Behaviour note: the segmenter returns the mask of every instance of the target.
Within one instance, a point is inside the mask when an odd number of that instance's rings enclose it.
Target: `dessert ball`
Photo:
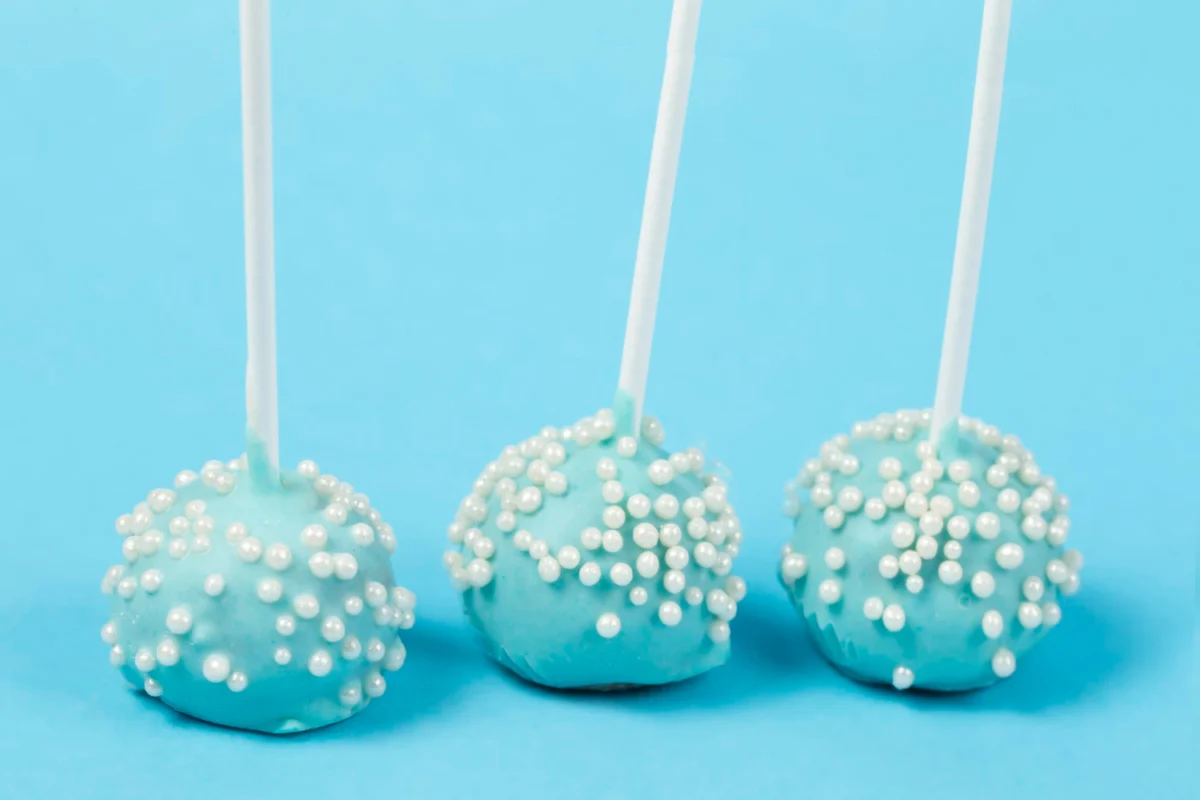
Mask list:
[[[388,556],[396,547],[393,531],[364,496],[307,460],[275,482],[252,481],[243,459],[228,463],[209,461],[200,472],[180,472],[172,489],[155,489],[129,513],[116,519],[125,562],[111,567],[102,580],[102,591],[111,597],[111,619],[100,631],[113,663],[131,684],[182,713],[221,725],[272,733],[298,732],[344,720],[384,693],[387,671],[400,669],[406,654],[397,632],[413,625],[415,597],[395,584]]]
[[[660,422],[647,416],[635,437],[631,420],[620,426],[612,411],[606,410],[563,429],[549,427],[518,445],[507,447],[476,481],[447,532],[456,548],[446,554],[446,564],[462,593],[467,616],[488,641],[492,657],[522,677],[550,687],[600,689],[660,684],[686,679],[724,663],[729,655],[730,624],[745,593],[745,582],[731,573],[743,534],[722,480],[703,472],[705,457],[696,449],[672,453],[662,448],[664,436]]]
[[[930,412],[903,411],[853,425],[851,436],[840,435],[825,444],[786,491],[785,509],[794,519],[794,535],[782,554],[781,578],[821,652],[843,673],[865,682],[948,691],[980,688],[1012,675],[1021,657],[1062,620],[1060,597],[1078,591],[1083,558],[1076,550],[1063,550],[1070,529],[1069,502],[1017,437],[967,417],[944,433],[936,456],[928,439]]]

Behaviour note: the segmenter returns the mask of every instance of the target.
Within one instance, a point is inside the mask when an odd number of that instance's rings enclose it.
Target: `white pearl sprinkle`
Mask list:
[[[983,512],[976,517],[975,524],[975,529],[979,536],[989,540],[994,539],[999,535],[1001,526],[1000,520],[998,516],[991,512]]]
[[[263,548],[262,543],[256,538],[252,537],[248,537],[237,544],[237,555],[243,562],[250,563],[257,562],[263,553]]]
[[[882,622],[887,630],[894,633],[903,629],[906,621],[906,615],[903,608],[897,604],[889,604],[883,609],[882,616]]]
[[[580,567],[578,574],[580,582],[585,586],[593,586],[598,583],[602,575],[601,567],[595,562],[588,562]]]
[[[828,605],[832,605],[840,601],[842,593],[841,583],[834,579],[826,579],[819,584],[818,589],[818,596],[821,601]]]
[[[172,633],[178,635],[183,635],[187,633],[191,630],[193,622],[190,611],[186,607],[178,606],[170,610],[166,617],[166,627]]]
[[[648,591],[643,587],[639,586],[631,589],[629,593],[629,602],[635,606],[640,606],[645,605],[648,600]]]
[[[658,616],[661,622],[668,627],[672,627],[679,624],[682,618],[682,610],[680,606],[673,601],[665,601],[659,605]]]
[[[311,674],[317,677],[323,677],[329,674],[332,669],[333,663],[333,657],[327,650],[321,649],[313,653],[308,660],[308,669]]]
[[[278,579],[272,578],[265,578],[258,581],[256,588],[256,594],[260,601],[269,604],[274,603],[280,600],[282,596],[283,588],[282,584]]]
[[[597,620],[596,627],[597,633],[602,637],[606,639],[614,638],[620,632],[621,626],[621,622],[619,617],[615,613],[607,612],[600,615]]]
[[[808,565],[806,557],[798,553],[789,553],[783,557],[781,570],[781,574],[785,582],[790,585],[807,573]]]
[[[959,541],[955,540],[947,541],[943,548],[943,554],[946,559],[955,560],[959,559],[963,553],[963,546]]]
[[[1004,628],[1004,622],[1000,613],[995,610],[987,610],[982,617],[981,627],[984,634],[987,638],[993,640],[997,639],[1002,635]]]
[[[1002,569],[1009,570],[1015,569],[1020,566],[1024,558],[1024,551],[1020,544],[1013,543],[1006,543],[998,547],[995,554],[995,558],[996,562]]]
[[[824,553],[824,560],[827,567],[835,571],[840,570],[846,565],[846,557],[845,553],[841,548],[835,547],[831,547]]]
[[[994,577],[988,571],[978,571],[972,576],[970,585],[972,593],[977,597],[981,599],[985,599],[989,597],[994,593],[996,586]]]
[[[902,691],[906,690],[913,685],[915,678],[914,672],[910,668],[903,666],[897,666],[893,671],[892,683],[895,689]]]
[[[959,583],[963,577],[963,568],[957,561],[951,560],[947,560],[938,565],[938,576],[940,581],[947,585],[954,585]]]
[[[868,598],[864,603],[863,610],[864,615],[868,620],[877,621],[882,618],[885,605],[881,598],[872,596]]]
[[[1057,603],[1052,602],[1042,605],[1043,623],[1047,628],[1055,626],[1061,622],[1062,616],[1061,608]]]
[[[880,558],[878,569],[881,576],[889,580],[895,578],[899,573],[900,569],[898,560],[895,556],[888,554]]]
[[[659,558],[655,553],[647,551],[640,554],[637,558],[635,564],[638,574],[647,579],[655,577],[658,573],[660,567]]]
[[[206,680],[213,683],[220,683],[226,680],[229,676],[231,667],[229,657],[220,653],[215,653],[206,657],[202,666],[202,673]]]
[[[1005,648],[1001,648],[995,654],[992,659],[992,667],[996,676],[1003,679],[1009,677],[1015,672],[1016,664],[1016,659],[1014,654],[1009,650]]]
[[[870,519],[876,521],[880,520],[885,516],[887,509],[886,504],[879,498],[870,498],[865,502],[864,511],[865,515]]]
[[[311,594],[301,594],[293,599],[292,605],[296,615],[303,619],[313,619],[320,613],[320,604],[317,598]]]
[[[350,553],[339,553],[333,556],[333,571],[335,576],[339,579],[345,581],[351,580],[358,574],[358,563],[356,558]]]

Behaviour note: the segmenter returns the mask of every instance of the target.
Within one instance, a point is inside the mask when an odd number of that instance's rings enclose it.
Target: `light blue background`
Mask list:
[[[752,585],[735,625],[730,666],[676,688],[624,696],[553,695],[521,684],[483,660],[440,565],[444,527],[478,471],[503,445],[608,404],[614,387],[669,16],[668,0],[607,2],[275,2],[274,28],[279,365],[284,459],[311,457],[368,492],[402,534],[396,572],[421,598],[407,665],[382,701],[353,721],[303,738],[273,739],[205,727],[122,690],[97,634],[107,615],[98,580],[120,553],[112,519],[180,469],[241,452],[244,356],[237,14],[235,2],[2,1],[0,9],[0,479],[4,492],[0,581],[0,797],[381,797],[1184,797],[1194,786],[1197,665],[1198,330],[1195,3],[1019,0],[1014,11],[1001,134],[967,399],[969,411],[1020,435],[1074,498],[1072,542],[1087,555],[1083,592],[1066,603],[1064,623],[1007,683],[967,697],[900,696],[847,683],[814,654],[774,578],[785,534],[780,487],[819,443],[861,417],[932,400],[964,160],[981,2],[709,0],[703,18],[648,396],[675,446],[702,443],[728,467],[748,538],[738,569]]]

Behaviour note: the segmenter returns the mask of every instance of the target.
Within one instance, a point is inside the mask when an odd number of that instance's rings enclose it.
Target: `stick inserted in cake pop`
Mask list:
[[[633,431],[640,430],[659,290],[692,73],[702,0],[676,0],[673,7],[667,50],[667,57],[652,148],[619,381],[619,390],[628,395],[633,404]]]
[[[248,349],[247,380],[247,459],[208,460],[198,472],[182,470],[171,488],[156,488],[115,521],[124,561],[108,568],[100,587],[110,598],[111,619],[100,629],[111,662],[131,685],[180,712],[221,725],[271,733],[294,733],[338,722],[360,711],[388,688],[383,672],[401,669],[407,654],[398,632],[413,627],[416,596],[395,583],[389,556],[397,549],[395,533],[366,495],[305,459],[292,471],[278,469],[272,215],[268,0],[241,0],[241,32]]]
[[[985,4],[964,181],[955,249],[951,286],[930,435],[935,453],[941,433],[961,412],[986,224],[1001,105],[1003,81],[1012,0],[986,0]]]
[[[246,374],[247,444],[252,478],[274,481],[278,479],[279,466],[274,267],[269,0],[241,0],[240,13],[246,298],[248,356]]]

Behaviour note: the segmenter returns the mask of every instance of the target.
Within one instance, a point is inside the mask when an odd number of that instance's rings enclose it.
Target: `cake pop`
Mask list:
[[[862,681],[946,691],[980,688],[1013,674],[1019,659],[1062,619],[1060,596],[1077,592],[1083,556],[1063,547],[1070,528],[1068,500],[1016,436],[1002,435],[996,427],[960,415],[993,163],[1011,0],[986,0],[968,157],[947,320],[934,410],[886,413],[828,441],[788,487],[784,508],[795,519],[793,539],[782,552],[781,577],[823,655],[845,674]]]
[[[724,663],[729,653],[730,624],[745,593],[745,583],[731,572],[743,535],[722,480],[704,473],[705,458],[698,449],[667,451],[660,422],[641,415],[652,332],[700,8],[699,0],[677,0],[673,9],[667,61],[654,143],[616,406],[563,428],[550,427],[501,453],[480,475],[447,531],[454,548],[445,562],[462,593],[467,616],[488,641],[491,654],[502,664],[528,680],[556,688],[611,688],[668,683],[690,677]]]
[[[222,725],[272,733],[299,732],[348,718],[386,690],[385,671],[400,669],[406,654],[397,632],[413,625],[415,596],[395,584],[389,558],[396,545],[395,534],[364,494],[305,460],[293,471],[279,471],[274,320],[273,238],[270,163],[269,12],[267,0],[241,0],[248,324],[247,406],[247,455],[229,462],[208,461],[198,473],[186,469],[175,477],[173,488],[158,488],[115,522],[125,562],[108,568],[100,588],[111,597],[111,618],[100,630],[112,662],[132,686],[188,715]]]

